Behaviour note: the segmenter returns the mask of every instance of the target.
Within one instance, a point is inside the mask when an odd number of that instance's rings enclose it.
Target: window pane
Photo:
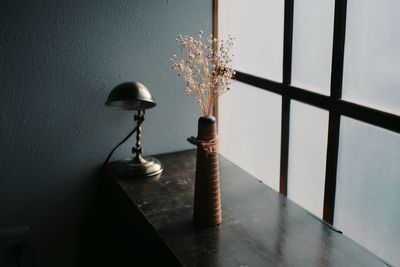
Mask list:
[[[219,119],[220,153],[227,158],[277,191],[279,190],[280,156],[281,102],[281,97],[277,95],[242,83],[236,82],[229,92],[220,97]]]
[[[348,236],[382,258],[396,266],[400,266],[400,212],[399,208],[400,198],[400,135],[395,133],[348,118],[342,117],[341,122],[338,167],[334,225]]]
[[[324,192],[327,143],[328,123],[329,114],[327,111],[304,104],[293,100],[291,103],[290,127],[289,150],[288,183],[288,197],[317,216],[322,217]]]
[[[348,2],[347,28],[346,37],[345,56],[344,75],[343,98],[347,100],[400,115],[400,20],[397,13],[400,9],[400,1],[396,0],[353,0]]]
[[[292,85],[326,95],[330,95],[330,86],[331,64],[332,52],[333,32],[334,10],[334,0],[323,1],[319,0],[295,0],[294,5],[293,47],[292,76]]]
[[[253,0],[249,1],[235,0],[219,0],[219,11],[218,15],[219,21],[219,38],[225,39],[229,33],[237,38],[236,39],[233,50],[235,56],[234,61],[234,65],[237,70],[276,81],[282,81],[283,32],[284,10],[284,1],[278,0]]]

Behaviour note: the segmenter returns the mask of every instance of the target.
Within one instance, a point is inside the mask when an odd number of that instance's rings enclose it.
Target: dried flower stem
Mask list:
[[[232,56],[230,53],[234,38],[230,37],[228,40],[219,42],[216,38],[212,38],[212,34],[207,40],[203,35],[202,30],[196,38],[179,35],[176,40],[180,43],[180,59],[175,55],[169,61],[173,70],[178,71],[178,76],[182,76],[186,83],[186,92],[188,95],[192,94],[198,103],[202,112],[204,117],[210,117],[212,109],[217,98],[222,94],[228,90],[235,72],[232,66]]]

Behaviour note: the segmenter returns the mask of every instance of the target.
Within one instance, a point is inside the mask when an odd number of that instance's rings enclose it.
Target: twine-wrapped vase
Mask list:
[[[217,137],[216,122],[214,117],[200,117],[198,123],[198,134],[197,138],[192,138],[188,141],[198,146],[197,147],[197,155],[195,179],[195,191],[194,200],[193,221],[195,228],[205,228],[215,226],[220,224],[222,220],[221,209],[221,204],[220,185],[218,159],[217,144]]]

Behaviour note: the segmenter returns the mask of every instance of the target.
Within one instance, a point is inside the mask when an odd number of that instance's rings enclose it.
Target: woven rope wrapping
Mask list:
[[[209,154],[217,151],[218,139],[217,137],[209,140],[205,140],[199,139],[195,137],[191,136],[192,137],[187,138],[187,141],[192,144],[197,146],[197,147],[202,149],[207,155]]]

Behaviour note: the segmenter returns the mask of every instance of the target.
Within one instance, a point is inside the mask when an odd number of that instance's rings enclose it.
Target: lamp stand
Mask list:
[[[158,160],[152,157],[143,157],[143,148],[141,145],[141,133],[142,131],[141,126],[142,122],[143,124],[145,111],[143,110],[138,110],[136,116],[135,114],[134,119],[137,123],[136,143],[132,150],[135,155],[134,157],[123,160],[118,161],[115,167],[114,171],[117,176],[125,178],[143,178],[155,176],[159,174],[163,171],[163,167],[162,163]]]

